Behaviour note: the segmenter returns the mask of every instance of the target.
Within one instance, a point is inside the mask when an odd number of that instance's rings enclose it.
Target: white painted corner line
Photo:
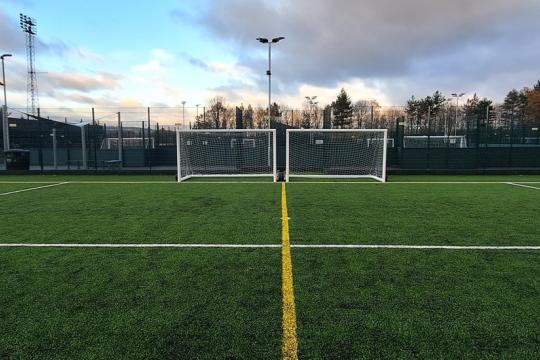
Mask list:
[[[528,188],[533,189],[540,190],[540,187],[538,187],[527,185],[516,183],[511,182],[507,182],[506,184],[514,186]]]
[[[0,193],[0,196],[4,196],[18,193],[30,191],[47,188],[57,186],[68,184],[70,182],[59,182],[61,183],[57,183],[46,185],[35,187],[18,190],[4,193]]]

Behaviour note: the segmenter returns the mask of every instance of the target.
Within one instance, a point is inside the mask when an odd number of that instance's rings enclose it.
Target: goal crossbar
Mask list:
[[[276,148],[276,129],[193,129],[189,130],[176,128],[177,155],[177,178],[179,182],[195,177],[272,177],[273,181],[277,181]]]
[[[287,182],[292,177],[319,178],[370,178],[382,182],[386,181],[387,129],[286,129],[286,165],[285,178]]]

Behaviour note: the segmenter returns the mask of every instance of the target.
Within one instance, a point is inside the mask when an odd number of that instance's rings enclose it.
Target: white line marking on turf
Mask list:
[[[537,187],[521,184],[516,183],[508,182],[506,184],[514,186],[528,188],[533,189],[540,190],[540,188],[538,187]]]
[[[392,181],[384,183],[380,182],[365,182],[343,181],[292,181],[291,184],[348,184],[371,185],[396,184],[510,184],[509,182],[495,181]],[[172,184],[179,184],[174,181],[90,181],[82,181],[74,180],[72,181],[66,181],[66,183],[75,184]],[[275,184],[275,183],[268,181],[188,181],[181,184]],[[58,182],[48,181],[0,181],[0,184],[55,184]],[[540,181],[519,181],[520,184],[540,184]]]
[[[0,184],[47,184],[58,183],[58,181],[0,181]]]
[[[80,181],[74,180],[76,181],[69,181],[70,184],[169,184],[174,185],[179,183],[172,181]],[[193,181],[189,182],[184,182],[181,184],[275,184],[269,180],[269,182],[263,181],[259,182],[249,181],[239,181],[219,182],[217,181],[211,182]],[[0,181],[0,184],[34,184],[41,183],[41,184],[54,183],[47,181],[24,182],[6,181],[7,182]]]
[[[378,185],[403,184],[509,184],[508,182],[494,181],[400,181],[378,182],[364,182],[360,181],[356,182],[352,181],[292,181],[291,184],[355,184]],[[528,184],[540,184],[540,182],[526,181],[519,183]]]
[[[0,243],[0,248],[13,248],[17,247],[36,248],[281,248],[282,244],[197,244],[159,243],[153,244],[149,243],[133,244],[112,244],[98,243],[94,244],[66,243]],[[540,246],[474,246],[458,245],[454,246],[450,245],[408,245],[376,244],[291,244],[292,248],[334,249],[404,249],[447,250],[504,250],[508,251],[513,250],[540,250]]]
[[[160,243],[152,244],[148,243],[134,244],[106,244],[102,243],[92,244],[81,244],[75,243],[71,244],[67,243],[54,243],[50,244],[44,243],[5,243],[0,245],[0,247],[26,247],[49,248],[53,247],[76,248],[281,248],[281,244],[180,244],[174,243],[168,244]]]
[[[68,182],[62,182],[60,183],[56,183],[42,186],[29,188],[13,191],[4,193],[0,193],[0,196],[4,196],[18,193],[35,190],[52,187],[62,185],[70,183]]]
[[[428,250],[430,249],[453,250],[540,250],[540,246],[468,246],[436,245],[396,245],[372,244],[374,245],[366,244],[331,244],[327,245],[323,244],[295,244],[291,247],[298,248],[317,248],[356,249],[424,249]]]

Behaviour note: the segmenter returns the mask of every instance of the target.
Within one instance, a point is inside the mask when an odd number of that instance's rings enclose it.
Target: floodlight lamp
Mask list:
[[[272,41],[272,43],[276,43],[286,38],[284,37],[276,37],[278,38],[273,38]]]
[[[255,39],[262,43],[268,43],[269,41],[268,39],[264,38],[257,38]]]

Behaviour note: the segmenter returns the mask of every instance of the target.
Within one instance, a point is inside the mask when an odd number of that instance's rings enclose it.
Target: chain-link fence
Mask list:
[[[23,109],[8,109],[10,147],[30,150],[31,169],[110,169],[123,168],[174,169],[176,164],[175,155],[175,128],[268,128],[268,110],[261,107],[224,107],[219,104],[209,107],[200,106],[192,107],[112,108],[40,108],[37,116],[28,115]],[[328,108],[324,109],[312,106],[297,110],[272,107],[272,128],[341,128],[388,129],[388,166],[402,168],[427,169],[502,167],[540,167],[540,119],[535,119],[510,111],[502,106],[491,106],[475,114],[468,114],[466,108],[447,105],[436,109],[428,109],[420,114],[412,112],[405,107],[355,106],[346,117]],[[278,153],[278,166],[285,159]],[[277,131],[284,136],[285,131]]]

